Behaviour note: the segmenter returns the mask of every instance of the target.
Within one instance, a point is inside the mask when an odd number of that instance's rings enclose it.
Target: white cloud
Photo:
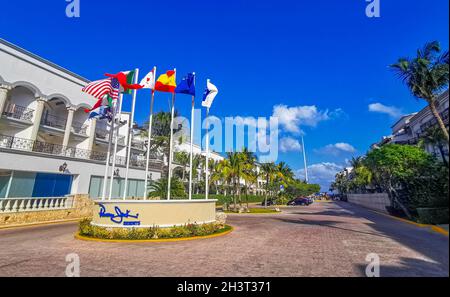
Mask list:
[[[341,154],[344,153],[352,153],[356,152],[356,149],[350,144],[342,142],[341,142],[333,144],[329,144],[322,148],[318,149],[314,151],[321,154],[327,154],[336,156]]]
[[[374,112],[387,114],[392,117],[395,118],[401,117],[402,113],[401,109],[398,108],[393,106],[387,106],[380,103],[373,103],[368,106],[369,111]]]
[[[285,138],[281,138],[279,146],[281,152],[298,152],[302,151],[302,147],[299,141],[293,138],[289,137],[283,137]]]
[[[301,126],[306,126],[315,127],[319,122],[327,120],[331,118],[336,117],[342,114],[342,110],[338,109],[332,112],[330,112],[327,110],[322,111],[318,110],[316,106],[305,106],[289,107],[283,104],[274,106],[273,111],[273,116],[278,118],[280,126],[287,132],[298,134],[302,132],[301,130]]]
[[[335,175],[342,170],[345,166],[330,162],[321,162],[323,163],[318,163],[308,166],[308,172],[309,182],[312,183],[319,184],[321,187],[321,191],[328,191],[332,182],[335,180]],[[296,171],[297,177],[301,179],[305,179],[304,169],[300,169]]]

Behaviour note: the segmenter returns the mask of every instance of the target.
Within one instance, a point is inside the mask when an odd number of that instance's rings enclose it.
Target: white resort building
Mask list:
[[[109,125],[102,121],[94,119],[89,120],[84,110],[95,103],[95,99],[80,90],[90,81],[82,77],[27,51],[0,39],[0,198],[60,197],[70,194],[89,194],[92,199],[101,195],[109,137]],[[144,190],[146,145],[140,138],[134,139],[133,133],[128,133],[130,113],[123,113],[121,121],[122,125],[119,130],[117,161],[113,191],[113,197],[120,197],[124,184],[126,157],[126,145],[129,136],[133,137],[130,162],[128,197],[142,196]],[[163,165],[163,159],[153,154],[150,165],[150,180],[160,179]]]
[[[426,135],[427,131],[430,127],[437,127],[437,122],[428,106],[418,112],[402,116],[392,127],[392,133],[390,136],[386,136],[379,142],[372,145],[372,149],[389,143],[402,144],[416,145],[422,137]],[[439,113],[448,130],[449,124],[449,90],[447,90],[438,97],[436,105]],[[425,148],[428,153],[432,154],[438,158],[442,158],[438,148],[430,144],[426,144]],[[443,152],[447,161],[449,156],[449,149],[448,144],[446,144]]]

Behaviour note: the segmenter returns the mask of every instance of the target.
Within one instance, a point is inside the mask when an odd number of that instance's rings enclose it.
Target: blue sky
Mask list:
[[[151,1],[81,0],[81,18],[71,20],[65,16],[66,1],[42,1],[22,0],[2,2],[2,11],[10,11],[0,17],[0,37],[5,39],[90,79],[100,79],[105,72],[116,72],[138,67],[145,73],[155,65],[160,69],[178,68],[179,75],[194,70],[198,75],[198,93],[203,92],[205,78],[211,78],[220,91],[211,113],[221,118],[228,116],[272,116],[277,105],[279,114],[292,116],[299,121],[295,126],[304,132],[312,178],[326,187],[331,176],[353,155],[363,154],[373,142],[388,134],[397,114],[418,111],[424,104],[413,99],[387,66],[402,56],[411,55],[427,41],[438,40],[444,49],[448,49],[449,23],[449,0],[422,1],[416,0],[381,0],[381,18],[371,19],[365,16],[366,1],[298,0],[259,1],[253,0],[205,1]],[[294,127],[287,122],[280,130],[285,149],[295,149],[299,136]],[[300,151],[282,152],[279,159],[288,162],[296,171],[303,168]],[[142,122],[147,115],[149,93],[145,91],[138,95],[137,121]],[[179,96],[176,108],[184,115],[189,115],[190,98]],[[168,110],[167,95],[157,95],[156,110]],[[129,98],[124,109],[130,109]]]

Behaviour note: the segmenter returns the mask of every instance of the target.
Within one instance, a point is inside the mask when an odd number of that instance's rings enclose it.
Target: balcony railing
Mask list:
[[[48,114],[47,114],[43,116],[41,120],[41,125],[42,125],[63,130],[65,130],[66,124],[66,119],[64,118]]]
[[[28,212],[33,211],[40,211],[55,210],[68,209],[72,207],[72,199],[68,199],[68,197],[49,197],[47,198],[8,198],[0,199],[0,213]]]
[[[73,122],[72,125],[72,129],[74,133],[82,135],[86,135],[87,137],[87,131],[88,125],[81,123],[77,122]]]
[[[14,104],[10,104],[9,103],[3,112],[3,115],[10,118],[32,122],[34,113],[34,110],[21,106]]]
[[[146,148],[145,143],[143,142],[132,141],[132,147],[140,150],[145,150]]]
[[[0,148],[41,153],[57,156],[85,160],[89,160],[106,162],[107,156],[106,152],[91,151],[72,147],[66,147],[61,145],[26,139],[4,135],[0,135]],[[136,167],[145,168],[146,161],[137,160],[137,155],[132,155],[130,162],[130,166]],[[158,156],[155,154],[151,154],[151,164],[162,164],[162,157]],[[124,166],[126,163],[126,158],[120,156],[116,156],[116,164]],[[110,163],[112,158],[111,156]]]

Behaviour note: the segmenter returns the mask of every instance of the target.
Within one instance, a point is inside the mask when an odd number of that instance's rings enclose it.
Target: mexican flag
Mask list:
[[[133,70],[131,71],[127,71],[123,72],[126,76],[126,83],[130,85],[134,84],[134,79],[136,72],[137,71]],[[132,94],[133,89],[128,89],[121,92],[124,94]]]

